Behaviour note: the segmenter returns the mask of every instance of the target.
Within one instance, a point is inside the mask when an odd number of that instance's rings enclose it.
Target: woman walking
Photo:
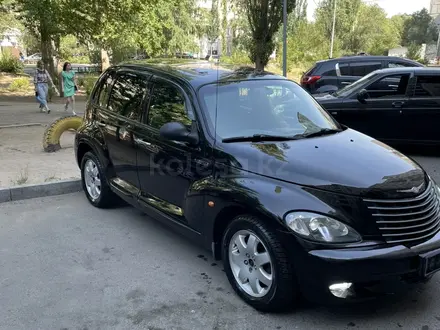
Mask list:
[[[61,74],[62,92],[66,100],[65,107],[65,111],[67,111],[70,103],[71,105],[73,115],[76,115],[75,108],[75,100],[74,96],[76,91],[76,77],[75,73],[71,69],[71,64],[67,61],[63,66],[63,70]]]
[[[48,92],[49,88],[48,83],[50,83],[56,91],[56,88],[49,74],[45,69],[42,61],[37,61],[37,69],[34,75],[34,81],[36,96],[37,101],[40,103],[40,110],[44,112],[50,113],[50,110],[48,106],[47,101]]]

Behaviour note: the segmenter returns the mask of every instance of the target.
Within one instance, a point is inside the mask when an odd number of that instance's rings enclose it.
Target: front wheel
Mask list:
[[[82,159],[81,164],[81,171],[82,185],[85,192],[86,196],[92,205],[99,208],[108,208],[115,204],[118,200],[116,195],[111,190],[108,184],[104,169],[98,157],[93,152],[87,152]]]
[[[239,216],[232,221],[225,232],[222,245],[222,255],[225,271],[230,282],[236,293],[248,304],[261,311],[272,312],[283,311],[291,308],[298,295],[298,290],[292,266],[285,250],[274,232],[261,220],[252,216]]]

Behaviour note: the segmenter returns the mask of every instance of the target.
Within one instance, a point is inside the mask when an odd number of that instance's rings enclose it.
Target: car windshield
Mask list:
[[[216,84],[209,84],[200,88],[199,96],[207,115],[210,128],[221,139],[229,139],[235,137],[261,136],[286,138],[303,134],[315,134],[322,131],[340,130],[339,124],[303,89],[299,85],[287,80],[242,80]]]
[[[333,94],[333,96],[340,97],[345,97],[349,95],[352,91],[356,90],[359,86],[363,85],[366,81],[373,80],[378,74],[379,73],[373,72],[369,74],[354,82],[354,83],[347,86],[337,91]]]

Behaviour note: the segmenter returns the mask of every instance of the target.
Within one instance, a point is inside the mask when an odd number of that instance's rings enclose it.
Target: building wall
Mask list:
[[[431,0],[430,7],[430,14],[435,18],[440,15],[440,0]]]

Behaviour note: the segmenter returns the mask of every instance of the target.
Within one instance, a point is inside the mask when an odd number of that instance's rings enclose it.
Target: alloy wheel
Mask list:
[[[94,161],[90,159],[88,159],[84,167],[84,179],[87,191],[92,200],[95,201],[100,197],[101,193],[101,181],[98,167]]]
[[[273,275],[273,263],[270,254],[268,250],[260,238],[254,233],[248,230],[241,230],[233,235],[229,244],[229,261],[232,272],[236,281],[242,290],[254,298],[260,298],[266,295],[271,288],[274,280]]]

